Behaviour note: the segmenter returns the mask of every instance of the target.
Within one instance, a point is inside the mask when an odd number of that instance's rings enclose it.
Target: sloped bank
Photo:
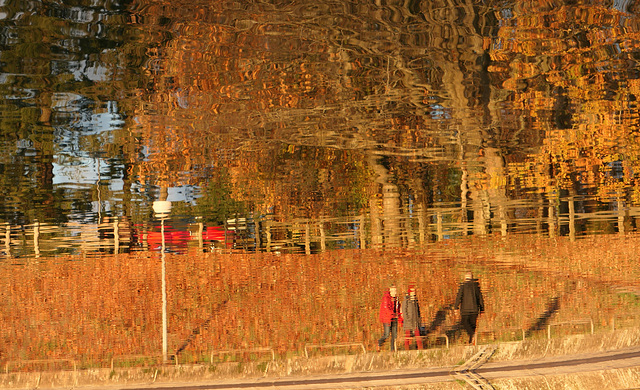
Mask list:
[[[432,349],[420,351],[403,351],[305,358],[301,357],[255,363],[225,363],[213,365],[169,365],[140,368],[96,369],[33,373],[8,372],[0,375],[0,388],[15,389],[25,389],[113,387],[122,388],[155,385],[168,385],[204,383],[215,381],[236,380],[266,380],[278,378],[308,378],[313,376],[365,372],[384,372],[392,370],[412,370],[428,368],[441,368],[445,370],[452,370],[475,354],[484,345],[472,346],[457,345],[450,348]],[[634,328],[592,335],[577,335],[550,340],[542,339],[498,344],[488,363],[541,360],[566,355],[596,353],[627,348],[640,345],[640,329]],[[510,378],[492,380],[492,384],[498,388],[536,388],[538,383],[584,383],[588,386],[607,380],[625,386],[640,378],[639,369],[627,369],[612,373],[605,364],[602,372],[574,373],[542,378],[529,378],[527,372],[522,372],[522,377],[514,376]],[[446,383],[423,385],[419,387],[438,389],[459,386],[451,376]],[[408,386],[401,388],[415,388]]]

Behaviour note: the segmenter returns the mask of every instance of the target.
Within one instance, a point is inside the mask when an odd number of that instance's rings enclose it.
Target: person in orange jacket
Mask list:
[[[397,290],[395,285],[392,285],[383,295],[380,307],[379,318],[383,325],[384,326],[383,335],[378,341],[378,345],[377,350],[380,351],[380,348],[389,337],[391,337],[390,344],[390,350],[395,352],[395,343],[397,335],[398,325],[402,325],[401,304],[397,296]]]

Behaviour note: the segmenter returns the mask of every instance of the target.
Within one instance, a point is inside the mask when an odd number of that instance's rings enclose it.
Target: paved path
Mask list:
[[[213,383],[185,383],[163,384],[133,387],[122,387],[122,389],[132,390],[136,389],[143,390],[155,389],[160,390],[257,389],[273,388],[278,389],[329,389],[411,385],[432,383],[451,382],[464,373],[460,366],[410,370],[397,370],[382,372],[364,372],[348,374],[313,376],[277,379],[269,378],[220,381]],[[472,374],[479,376],[488,383],[495,379],[535,376],[544,376],[636,367],[640,367],[640,346],[605,352],[563,356],[551,358],[490,363],[483,363],[467,366]]]

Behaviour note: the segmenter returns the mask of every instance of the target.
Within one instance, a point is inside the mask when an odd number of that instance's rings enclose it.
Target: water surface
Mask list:
[[[210,317],[204,314],[234,296],[239,305],[260,302],[264,289],[306,299],[329,291],[342,300],[353,321],[335,317],[332,329],[318,324],[337,314],[336,307],[312,306],[323,316],[310,323],[301,320],[298,335],[288,342],[277,311],[262,313],[253,324],[237,323],[238,329],[255,329],[255,339],[221,336],[215,340],[233,348],[268,345],[272,341],[280,351],[300,349],[303,342],[340,341],[337,330],[355,321],[358,325],[344,335],[368,343],[377,336],[375,313],[379,295],[390,282],[406,287],[413,282],[434,298],[423,314],[426,322],[445,307],[465,268],[474,268],[486,280],[494,311],[488,317],[490,326],[529,328],[555,299],[566,299],[559,313],[567,319],[580,316],[576,307],[586,308],[607,328],[619,313],[637,305],[630,247],[635,245],[640,197],[637,92],[640,90],[640,21],[634,4],[600,1],[567,4],[559,1],[144,1],[80,0],[65,2],[5,1],[0,3],[0,240],[2,240],[2,282],[14,289],[3,309],[10,333],[23,331],[27,325],[56,339],[57,328],[41,328],[50,314],[62,309],[40,295],[56,279],[87,285],[86,295],[72,288],[59,293],[70,298],[58,304],[81,313],[110,294],[99,271],[90,272],[105,260],[124,267],[109,270],[133,282],[113,288],[133,300],[132,317],[118,315],[123,303],[114,298],[111,314],[76,321],[80,327],[70,340],[106,337],[104,343],[123,353],[158,351],[157,341],[141,342],[146,331],[157,332],[160,320],[140,307],[162,288],[157,282],[165,280],[174,313],[169,318],[172,349]],[[278,255],[328,255],[327,264],[315,270],[319,275],[300,279],[280,275]],[[47,353],[88,354],[58,342],[37,340],[34,356],[18,346],[5,355],[37,357]],[[434,246],[477,240],[502,249],[486,256],[458,249],[432,251]],[[529,295],[531,306],[522,314],[497,290],[515,290]],[[241,275],[211,272],[221,265],[216,256],[237,255],[227,266],[237,268]],[[366,258],[381,276],[369,277],[349,258]],[[589,245],[605,236],[612,247],[596,251]],[[575,251],[557,259],[556,245],[567,245]],[[348,287],[364,292],[357,300],[348,297]],[[13,317],[29,296],[29,311]],[[437,273],[438,290],[424,273]],[[159,269],[169,255],[168,278]],[[98,330],[116,326],[115,338]],[[517,247],[505,245],[503,239],[516,237]],[[595,252],[603,256],[598,264],[588,262]],[[308,260],[291,260],[305,270]],[[212,341],[204,336],[199,354]],[[129,261],[146,265],[133,271]]]

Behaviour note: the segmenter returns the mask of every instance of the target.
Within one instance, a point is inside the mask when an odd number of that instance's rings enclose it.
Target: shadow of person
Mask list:
[[[526,331],[525,333],[527,338],[535,332],[539,331],[545,328],[548,324],[551,318],[558,311],[560,307],[559,301],[559,297],[553,297],[549,302],[546,309]]]
[[[433,317],[432,321],[426,326],[421,329],[421,334],[423,337],[432,334],[437,334],[439,330],[446,321],[450,313],[453,309],[453,304],[451,304],[440,307]],[[450,342],[452,342],[459,338],[462,334],[464,329],[460,319],[456,323],[441,330],[442,334],[445,334]]]
[[[190,345],[201,332],[201,330],[207,328],[216,315],[227,305],[228,299],[215,306],[210,317],[206,319],[203,323],[193,329],[189,335],[185,340],[181,346],[177,349],[175,353],[172,357],[173,360]]]
[[[452,305],[442,306],[435,314],[433,319],[429,325],[424,327],[421,332],[423,336],[426,336],[433,333],[446,321],[448,313],[452,309]]]

